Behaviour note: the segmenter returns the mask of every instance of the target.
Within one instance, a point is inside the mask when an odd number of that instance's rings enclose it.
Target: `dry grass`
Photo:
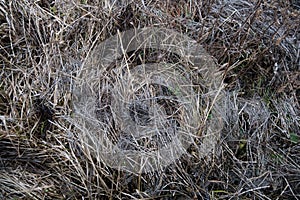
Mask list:
[[[268,3],[263,1],[204,1],[141,1],[133,0],[122,3],[111,1],[68,0],[42,1],[14,0],[8,1],[0,0],[0,171],[0,199],[79,199],[83,198],[98,199],[249,199],[300,199],[300,120],[299,91],[300,79],[299,3],[295,1],[273,1]],[[73,82],[95,45],[119,31],[146,26],[172,28],[189,36],[196,40],[212,55],[216,58],[218,65],[223,74],[226,85],[222,111],[224,124],[217,154],[210,159],[200,157],[194,147],[189,148],[190,155],[184,156],[161,172],[137,175],[110,168],[83,146],[74,126],[66,120],[73,113],[72,100]]]

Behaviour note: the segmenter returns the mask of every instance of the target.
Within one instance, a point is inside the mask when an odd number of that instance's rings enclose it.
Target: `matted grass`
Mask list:
[[[299,104],[300,88],[299,42],[300,6],[296,1],[273,1],[268,3],[263,1],[159,1],[141,1],[133,0],[122,3],[116,1],[62,0],[50,1],[0,0],[0,199],[80,199],[84,198],[97,199],[288,199],[300,199],[300,108]],[[225,91],[223,116],[224,126],[216,155],[209,159],[202,158],[198,155],[196,146],[189,149],[189,155],[183,157],[163,171],[144,174],[133,174],[120,171],[109,167],[91,154],[89,150],[82,145],[73,125],[66,120],[73,112],[72,100],[73,82],[88,56],[97,44],[120,31],[148,26],[165,27],[185,34],[198,41],[209,53],[215,57],[220,70],[224,75]]]

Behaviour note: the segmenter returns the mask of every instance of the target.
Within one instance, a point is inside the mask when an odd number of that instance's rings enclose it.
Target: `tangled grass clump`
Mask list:
[[[199,155],[207,156],[214,150],[222,124],[220,115],[213,107],[217,104],[220,97],[221,78],[217,73],[214,62],[196,42],[171,30],[158,28],[145,28],[140,30],[130,30],[108,39],[100,44],[93,52],[80,73],[78,83],[74,85],[74,101],[77,118],[73,123],[82,130],[82,139],[102,158],[104,163],[108,164],[112,167],[124,169],[136,173],[154,171],[169,165],[186,153],[186,149],[197,139],[202,141]],[[214,119],[207,120],[209,114],[214,115]],[[204,126],[208,126],[206,131]]]
[[[0,198],[7,199],[174,199],[299,199],[300,153],[299,54],[299,34],[300,14],[298,1],[257,1],[251,0],[175,1],[108,1],[42,0],[38,1],[18,0],[0,1]],[[203,143],[201,132],[193,138],[192,145],[177,159],[160,170],[147,173],[132,173],[112,167],[106,163],[100,155],[94,153],[94,146],[82,138],[83,126],[75,126],[71,119],[76,119],[76,95],[74,89],[80,82],[83,69],[91,64],[90,59],[100,43],[127,30],[141,29],[147,27],[156,27],[174,30],[193,39],[215,58],[217,67],[225,85],[220,102],[213,107],[222,117],[223,125],[214,154],[205,154],[200,150]],[[200,122],[195,119],[195,123],[208,122],[215,119],[213,114],[199,108],[213,105],[199,94],[205,94],[209,91],[203,81],[203,72],[187,68],[188,63],[178,54],[144,48],[139,51],[127,52],[115,64],[98,74],[101,88],[113,93],[100,93],[94,97],[92,113],[104,125],[113,120],[120,127],[120,122],[116,114],[107,115],[104,106],[113,107],[117,111],[127,108],[128,130],[133,122],[143,127],[148,124],[161,124],[162,130],[170,134],[190,123],[194,123],[191,111],[200,113]],[[187,83],[181,78],[184,73],[193,92],[162,84],[143,84],[145,60],[149,63],[156,61],[172,63],[182,70],[165,70],[147,73],[150,77],[173,77],[173,84],[181,85]],[[110,134],[108,139],[126,150],[133,139],[125,140]],[[132,88],[135,92],[126,91],[114,93],[116,86],[125,87],[133,75],[135,81]],[[143,141],[138,145],[143,151],[155,149],[164,142],[146,145],[147,141]],[[126,72],[128,65],[141,66],[129,73],[117,70],[119,65]],[[196,99],[192,109],[187,106],[176,110],[192,99]],[[119,108],[114,102],[128,99],[127,105]],[[157,100],[144,100],[150,97],[162,97]],[[159,141],[170,141],[166,136]],[[190,93],[194,98],[189,99]],[[204,115],[208,121],[202,119]]]

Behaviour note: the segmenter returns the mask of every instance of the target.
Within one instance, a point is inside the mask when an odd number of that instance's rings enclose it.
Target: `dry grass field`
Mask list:
[[[125,1],[99,0],[0,0],[0,199],[207,199],[300,199],[300,3],[296,0],[281,1],[243,0],[164,0],[129,0]],[[175,30],[197,41],[215,59],[217,67],[222,74],[224,84],[221,116],[224,123],[215,153],[209,157],[199,156],[197,142],[188,150],[188,154],[181,157],[163,170],[146,173],[132,173],[112,168],[84,147],[74,124],[69,120],[74,114],[73,99],[74,81],[96,45],[121,31],[145,27],[161,27]]]

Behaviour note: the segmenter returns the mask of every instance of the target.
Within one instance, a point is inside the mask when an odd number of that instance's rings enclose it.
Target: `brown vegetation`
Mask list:
[[[128,199],[259,199],[300,199],[300,193],[300,63],[300,28],[300,5],[295,1],[245,1],[241,0],[183,1],[152,1],[136,0],[122,1],[71,0],[41,1],[18,0],[0,1],[0,199]],[[147,174],[133,174],[113,169],[93,156],[82,144],[75,130],[75,126],[66,119],[73,114],[72,98],[73,82],[95,45],[120,31],[147,26],[170,28],[187,35],[199,42],[216,59],[219,69],[223,72],[225,85],[222,116],[224,124],[217,152],[211,159],[201,158],[194,149],[189,149],[190,155],[184,156],[161,172],[154,172]]]

